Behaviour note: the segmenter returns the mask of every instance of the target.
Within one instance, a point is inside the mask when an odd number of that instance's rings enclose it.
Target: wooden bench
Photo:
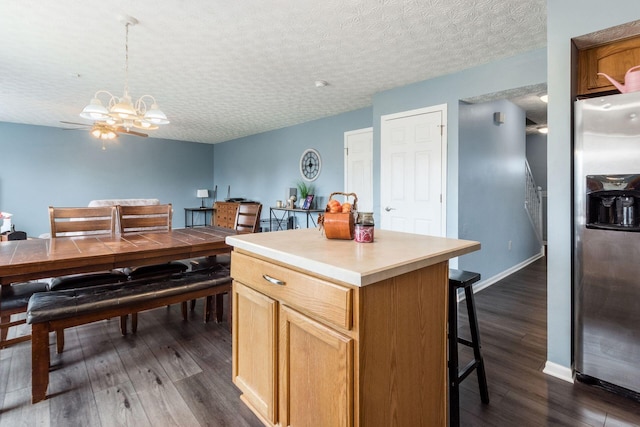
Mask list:
[[[203,297],[211,298],[226,293],[231,294],[231,280],[228,270],[220,270],[215,272],[207,271],[188,272],[163,281],[132,281],[115,285],[106,285],[80,289],[37,293],[30,298],[27,310],[27,322],[32,326],[32,404],[45,400],[49,381],[50,354],[49,345],[49,333],[93,322],[187,301]],[[221,310],[216,310],[217,321],[221,320]],[[229,309],[228,318],[231,314]]]

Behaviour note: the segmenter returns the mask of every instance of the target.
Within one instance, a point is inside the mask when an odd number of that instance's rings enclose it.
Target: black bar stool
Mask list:
[[[480,350],[481,346],[477,319],[474,301],[473,284],[480,280],[480,274],[463,270],[449,269],[449,309],[448,314],[449,336],[449,397],[450,403],[449,410],[450,421],[449,425],[452,427],[460,425],[459,408],[459,384],[476,368],[482,403],[489,404],[489,397],[484,362]],[[457,306],[457,292],[459,288],[464,288],[469,322],[470,324],[471,341],[458,337]],[[470,363],[459,371],[458,351],[457,346],[458,342],[473,348],[474,358]]]

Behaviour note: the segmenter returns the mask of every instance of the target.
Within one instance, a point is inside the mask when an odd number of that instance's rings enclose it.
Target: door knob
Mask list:
[[[385,211],[390,212],[391,210],[395,210],[396,209],[388,206],[386,208],[385,206]]]

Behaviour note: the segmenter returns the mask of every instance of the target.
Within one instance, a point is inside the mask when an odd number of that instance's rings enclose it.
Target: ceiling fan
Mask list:
[[[99,139],[113,139],[118,137],[120,133],[128,134],[141,137],[148,137],[148,135],[144,133],[131,130],[123,126],[115,125],[111,125],[105,122],[96,121],[92,124],[81,123],[64,121],[60,121],[60,123],[78,126],[82,126],[82,128],[66,128],[63,130],[78,130],[90,127],[90,133],[95,137]]]

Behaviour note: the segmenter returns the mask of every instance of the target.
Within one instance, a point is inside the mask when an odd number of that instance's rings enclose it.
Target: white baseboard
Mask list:
[[[540,253],[539,253],[528,259],[490,278],[483,280],[481,280],[473,286],[474,294],[492,285],[525,267],[539,259],[544,256],[544,247],[541,247]]]
[[[566,381],[570,383],[574,383],[575,379],[575,375],[573,369],[565,366],[554,363],[555,362],[546,361],[543,373],[560,379]]]

